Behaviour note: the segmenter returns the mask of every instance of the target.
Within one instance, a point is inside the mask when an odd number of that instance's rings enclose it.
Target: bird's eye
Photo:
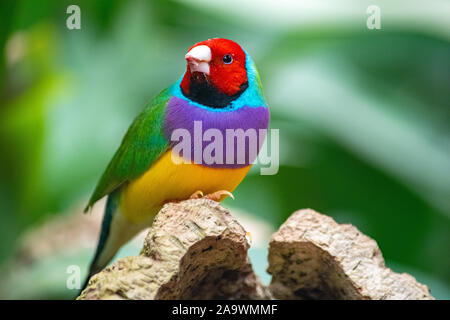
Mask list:
[[[229,54],[225,54],[227,55],[224,55],[223,59],[222,59],[225,64],[228,64],[232,63],[233,59],[233,57]]]

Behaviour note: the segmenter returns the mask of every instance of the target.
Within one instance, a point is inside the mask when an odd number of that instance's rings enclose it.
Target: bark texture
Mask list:
[[[309,209],[296,211],[280,228],[272,237],[270,242],[268,271],[273,276],[270,289],[274,296],[279,299],[412,299],[433,299],[427,286],[419,283],[409,274],[399,274],[386,267],[382,254],[375,241],[361,233],[358,229],[351,225],[339,225],[333,219]]]
[[[88,286],[78,299],[265,299],[270,298],[270,293],[260,282],[258,278],[253,272],[247,253],[249,246],[244,228],[219,203],[202,199],[166,204],[156,218],[146,238],[140,255],[121,259],[91,278]]]
[[[280,299],[433,299],[427,286],[419,283],[409,274],[398,274],[386,267],[381,253],[375,241],[359,232],[354,226],[337,224],[333,219],[309,209],[295,212],[272,237],[269,246],[269,273],[273,275],[270,287],[265,287],[254,273],[247,254],[249,247],[245,230],[219,203],[204,198],[165,205],[156,218],[146,238],[140,255],[121,259],[91,278],[90,283],[77,299],[269,299],[274,297]]]

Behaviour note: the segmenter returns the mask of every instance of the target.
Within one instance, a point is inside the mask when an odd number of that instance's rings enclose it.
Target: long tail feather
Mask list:
[[[108,196],[101,228],[101,232],[94,257],[90,264],[89,273],[82,288],[81,287],[80,294],[85,289],[88,283],[90,278],[95,274],[102,270],[110,261],[103,262],[100,266],[99,261],[101,256],[103,252],[108,238],[110,233],[112,219],[117,207],[114,194]]]

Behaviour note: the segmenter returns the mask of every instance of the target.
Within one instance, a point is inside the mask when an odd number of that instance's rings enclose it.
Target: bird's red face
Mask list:
[[[185,74],[181,83],[181,89],[186,96],[195,101],[209,106],[218,108],[225,107],[230,102],[237,97],[247,88],[248,84],[246,65],[246,54],[238,44],[230,40],[217,38],[200,42],[191,47],[185,56],[187,63],[187,69]]]

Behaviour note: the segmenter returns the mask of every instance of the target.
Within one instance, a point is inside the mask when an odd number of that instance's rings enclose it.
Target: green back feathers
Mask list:
[[[85,210],[85,212],[98,200],[117,189],[124,183],[141,175],[167,150],[169,143],[163,136],[162,127],[164,120],[164,114],[166,105],[171,96],[170,96],[167,89],[162,91],[159,95],[152,100],[136,118],[129,128],[119,148],[110,162],[98,183],[96,188],[91,197]]]

